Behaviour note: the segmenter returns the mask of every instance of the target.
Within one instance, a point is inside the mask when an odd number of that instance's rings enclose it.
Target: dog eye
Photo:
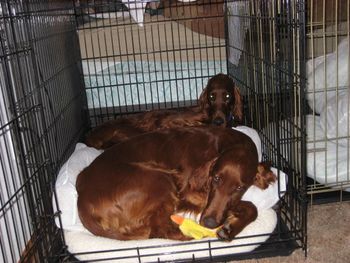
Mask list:
[[[215,101],[215,94],[210,94],[209,97],[210,102],[211,101]]]
[[[220,177],[217,175],[216,174],[213,178],[213,181],[217,183],[220,181]]]
[[[236,189],[236,191],[241,191],[245,188],[242,186],[238,186]]]
[[[228,101],[231,99],[231,95],[230,94],[226,94],[225,98],[227,102]]]

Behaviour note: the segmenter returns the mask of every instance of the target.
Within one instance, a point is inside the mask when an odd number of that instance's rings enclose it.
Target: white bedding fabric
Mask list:
[[[331,186],[334,184],[341,182],[350,182],[350,151],[347,146],[341,146],[349,140],[346,138],[333,141],[332,140],[328,140],[326,134],[321,125],[321,117],[314,115],[305,115],[307,140],[306,148],[307,153],[307,176],[311,178],[319,183]],[[289,133],[283,130],[290,127],[286,121],[282,121],[278,124],[279,130],[280,128],[281,141],[288,141],[292,138],[287,137]],[[288,147],[282,143],[277,144],[277,138],[275,138],[274,145],[279,145],[281,154],[290,152]],[[267,129],[277,130],[276,123],[271,123]],[[288,155],[283,157],[290,161]],[[350,192],[350,188],[344,190]],[[265,149],[266,152],[269,149]]]
[[[84,252],[93,250],[96,251],[121,248],[127,247],[132,249],[126,251],[121,255],[134,254],[138,251],[132,248],[135,246],[145,246],[181,243],[168,240],[155,240],[157,239],[138,241],[121,241],[98,237],[91,234],[82,224],[78,216],[77,203],[77,192],[75,188],[75,184],[78,174],[96,158],[102,152],[93,148],[88,147],[82,143],[78,143],[74,152],[62,167],[58,175],[55,185],[59,207],[61,211],[61,218],[62,226],[65,231],[65,237],[70,253]],[[279,181],[274,184],[270,185],[268,189],[262,190],[254,186],[250,187],[243,197],[243,200],[251,201],[257,206],[258,212],[258,219],[241,232],[239,236],[244,236],[266,234],[258,237],[246,237],[242,239],[236,239],[231,242],[223,242],[213,243],[212,246],[218,246],[223,248],[213,251],[219,255],[227,253],[231,254],[235,253],[251,251],[259,245],[255,245],[232,248],[232,245],[255,243],[260,243],[265,241],[276,226],[277,218],[276,214],[272,208],[284,194],[286,190],[286,175],[273,167],[273,171],[280,177]],[[151,253],[170,250],[171,251],[177,250],[181,251],[192,250],[198,246],[207,248],[208,244],[205,242],[200,244],[182,245],[175,248],[163,248],[145,249],[145,253]],[[257,132],[249,127],[241,126],[236,129],[250,136],[256,144],[259,155],[259,160],[261,160],[261,142]],[[86,260],[98,257],[105,258],[106,254],[103,255],[94,253],[79,256],[79,259]],[[165,260],[177,258],[187,257],[189,253],[174,255],[162,255],[160,259]],[[203,257],[208,256],[209,251],[205,250],[196,252],[196,256]],[[155,260],[155,257],[146,257],[145,261]],[[56,212],[57,210],[56,201],[53,198],[53,204]],[[59,218],[56,218],[56,225],[60,227]],[[119,262],[127,262],[125,258]],[[119,256],[121,252],[116,252]],[[130,261],[135,261],[135,258]]]
[[[306,123],[308,139],[307,150],[307,175],[319,183],[331,186],[343,182],[347,184],[350,180],[350,99],[349,76],[349,38],[345,37],[338,45],[335,51],[324,56],[320,56],[309,60],[306,65],[307,81],[306,97],[310,107],[318,116],[306,116]],[[346,191],[350,191],[349,187]]]
[[[130,262],[137,262],[139,252],[142,262],[157,262],[159,258],[160,262],[183,259],[191,260],[193,253],[196,259],[201,258],[205,258],[210,256],[208,239],[204,239],[199,242],[197,241],[183,242],[164,239],[155,239],[131,241],[124,241],[114,240],[106,238],[94,236],[91,234],[78,231],[65,231],[65,238],[68,249],[71,253],[88,252],[116,249],[119,250],[112,252],[84,254],[74,255],[80,260],[93,260],[111,258],[108,262],[121,262],[125,263]],[[266,241],[270,234],[274,229],[277,223],[277,217],[275,211],[270,208],[259,212],[258,218],[244,229],[238,236],[243,238],[238,238],[230,242],[221,242],[211,239],[213,242],[210,243],[212,257],[237,253],[249,252],[260,245],[256,244]],[[254,235],[263,235],[261,236],[248,237]],[[245,246],[238,245],[253,244]],[[166,245],[173,245],[167,248]],[[169,254],[176,252],[176,254]]]
[[[347,147],[350,139],[350,97],[348,93],[347,93],[337,97],[335,96],[328,100],[327,105],[323,109],[320,114],[320,123],[322,130],[326,132],[327,138],[330,139],[345,137],[349,138],[339,139],[337,142],[339,145]]]
[[[306,116],[307,142],[307,175],[316,181],[323,184],[331,184],[341,182],[346,182],[350,181],[350,152],[347,146],[346,147],[348,139],[342,139],[334,141],[325,140],[326,136],[321,124],[321,117],[317,116],[310,115]],[[344,190],[350,192],[350,188]]]
[[[79,217],[77,207],[77,198],[78,196],[75,185],[78,174],[93,161],[96,157],[102,153],[102,151],[89,147],[82,143],[78,143],[73,153],[66,162],[61,168],[57,177],[55,186],[59,208],[61,212],[61,216],[62,224],[63,229],[75,231],[87,231],[82,224]],[[54,197],[53,199],[53,206],[56,212],[58,210],[56,204]],[[55,218],[56,226],[60,227],[59,218]]]
[[[337,95],[340,97],[349,94],[349,51],[350,47],[348,38],[344,38],[339,44],[336,51],[327,55],[314,58],[309,60],[306,65],[307,77],[307,98],[309,106],[313,109],[315,113],[321,113],[325,106],[327,101]]]

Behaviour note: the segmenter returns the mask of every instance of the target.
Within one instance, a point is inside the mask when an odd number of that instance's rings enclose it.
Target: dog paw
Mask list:
[[[217,231],[217,235],[220,240],[228,242],[232,240],[231,236],[230,238],[231,230],[229,225],[224,225]]]

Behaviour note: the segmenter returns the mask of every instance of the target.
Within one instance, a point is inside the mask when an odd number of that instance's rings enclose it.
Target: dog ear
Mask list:
[[[210,79],[207,85],[203,90],[200,96],[198,101],[201,111],[205,111],[209,108],[208,97],[208,88],[210,84]]]
[[[206,162],[201,166],[194,171],[189,179],[188,184],[189,182],[189,187],[192,189],[197,189],[199,190],[204,189],[208,190],[210,186],[210,175],[218,157],[216,157],[211,160]]]
[[[231,108],[231,112],[233,117],[234,117],[234,121],[239,123],[242,121],[243,115],[243,104],[241,95],[239,90],[235,85],[233,82],[234,87],[233,92],[234,99],[234,103]]]
[[[254,185],[264,190],[265,189],[272,183],[274,183],[277,179],[276,175],[272,172],[270,168],[272,166],[267,162],[262,162],[260,163],[259,163],[256,176],[254,180]]]

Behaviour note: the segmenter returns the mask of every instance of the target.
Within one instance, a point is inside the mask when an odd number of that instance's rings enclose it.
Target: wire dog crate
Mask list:
[[[1,1],[0,20],[1,45],[0,54],[0,154],[1,158],[0,195],[0,258],[5,262],[61,262],[118,260],[122,262],[149,261],[150,256],[161,262],[163,255],[187,255],[179,261],[215,261],[290,254],[296,247],[306,249],[306,137],[304,121],[306,106],[304,90],[305,84],[306,32],[305,1],[237,1],[210,0],[186,1],[118,1],[107,0],[79,1],[14,1]],[[163,246],[151,245],[144,247],[117,248],[97,251],[89,249],[72,252],[66,230],[62,230],[61,213],[53,208],[57,203],[55,183],[58,172],[88,129],[108,120],[124,115],[155,109],[174,108],[196,105],[198,97],[210,77],[221,72],[230,74],[240,88],[245,100],[245,123],[258,131],[263,143],[264,158],[288,175],[287,190],[275,210],[277,214],[277,226],[264,243],[250,243],[229,246],[225,255],[215,256],[222,243],[208,240]],[[251,252],[234,253],[237,249],[254,246],[259,247]],[[198,258],[194,255],[197,251],[206,252],[205,256]],[[89,255],[98,257],[85,259]]]
[[[248,30],[248,36],[238,69],[234,67],[230,70],[248,95],[248,122],[262,132],[269,158],[276,156],[282,166],[299,167],[306,173],[306,190],[311,204],[346,200],[350,199],[350,183],[349,104],[349,31],[349,0],[307,0],[304,11],[302,1],[277,2],[269,1],[262,3],[257,0],[255,8],[250,8],[248,12],[251,18],[242,19],[242,30],[255,28],[255,34]],[[300,144],[304,139],[298,140],[306,133],[306,145]],[[306,154],[299,159],[297,152],[301,152]],[[261,110],[269,113],[260,115]]]
[[[309,0],[308,5],[308,11],[306,33],[307,33],[306,76],[308,83],[306,90],[306,99],[311,111],[306,116],[306,125],[308,133],[307,144],[307,158],[308,162],[307,169],[308,181],[307,190],[313,202],[320,199],[341,201],[350,199],[350,141],[349,122],[350,118],[349,101],[349,81],[350,71],[349,67],[350,33],[350,1],[344,0],[333,0],[329,1]]]
[[[72,150],[72,146],[79,138],[88,126],[84,109],[85,91],[81,83],[81,74],[79,44],[75,27],[76,23],[72,4],[46,1],[0,1],[0,24],[1,42],[0,55],[1,60],[0,69],[0,108],[0,150],[1,154],[0,199],[0,257],[3,262],[41,262],[64,248],[62,232],[54,226],[54,218],[59,215],[53,213],[51,198],[54,193],[52,183],[55,179],[55,172]]]

